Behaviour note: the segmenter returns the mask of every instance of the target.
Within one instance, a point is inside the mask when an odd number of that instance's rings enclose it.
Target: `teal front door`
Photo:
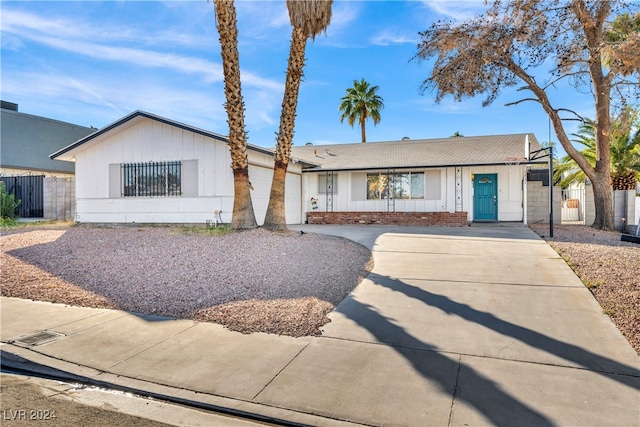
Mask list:
[[[474,193],[474,220],[479,221],[497,221],[497,174],[475,174],[473,183]]]

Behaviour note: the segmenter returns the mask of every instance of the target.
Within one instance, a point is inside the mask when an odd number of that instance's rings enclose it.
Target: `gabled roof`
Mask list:
[[[533,134],[502,135],[411,140],[330,145],[310,145],[293,147],[292,155],[305,162],[319,165],[306,171],[368,170],[377,169],[399,169],[445,167],[481,165],[505,165],[506,160],[525,157],[525,141],[527,137],[530,144],[530,151],[539,150],[541,146]],[[543,159],[534,163],[541,163],[546,161]]]
[[[2,147],[0,161],[2,167],[39,171],[73,173],[75,168],[73,164],[51,160],[48,155],[53,151],[57,150],[95,131],[95,129],[52,119],[23,113],[13,110],[2,108],[0,115],[1,126],[0,131],[0,140]]]
[[[69,161],[73,161],[76,153],[84,149],[83,145],[91,142],[95,143],[136,124],[146,119],[150,119],[162,123],[221,141],[228,144],[228,138],[225,136],[153,114],[148,112],[138,110],[133,112],[114,122],[98,130],[51,154],[49,158]],[[254,145],[248,144],[248,149],[270,155],[274,155],[274,151]]]

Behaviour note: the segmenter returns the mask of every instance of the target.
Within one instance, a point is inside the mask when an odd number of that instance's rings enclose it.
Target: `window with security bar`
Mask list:
[[[137,163],[121,164],[123,183],[123,197],[152,197],[181,196],[182,164],[180,161],[169,161],[167,162],[159,162]]]

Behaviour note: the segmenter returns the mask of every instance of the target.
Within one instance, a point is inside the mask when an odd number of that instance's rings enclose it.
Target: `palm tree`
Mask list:
[[[285,203],[285,189],[286,175],[292,147],[299,88],[303,76],[304,58],[307,38],[315,39],[315,36],[325,30],[330,23],[332,0],[287,0],[286,2],[292,27],[291,45],[286,77],[285,88],[282,106],[274,163],[274,168],[269,203],[263,227],[270,230],[286,230]]]
[[[380,110],[384,107],[383,100],[377,93],[379,86],[372,86],[363,78],[359,82],[354,80],[354,87],[346,89],[346,95],[341,98],[341,103],[338,109],[343,112],[340,119],[342,123],[346,118],[349,124],[352,128],[356,120],[361,126],[362,143],[366,143],[366,136],[365,123],[368,118],[372,118],[375,126],[379,123],[381,118],[380,114]]]
[[[627,110],[619,119],[613,120],[613,129],[610,148],[611,168],[611,184],[614,190],[636,190],[640,173],[640,123],[638,112]],[[564,188],[573,183],[586,182],[586,175],[569,155],[563,157],[554,170],[554,180],[559,181],[559,185]],[[585,147],[580,151],[591,165],[595,165],[596,158],[595,125],[590,122],[581,126],[578,134],[572,134],[576,137],[573,141],[578,143]]]
[[[231,157],[231,166],[234,177],[234,201],[231,228],[236,229],[248,229],[257,227],[251,196],[252,185],[249,180],[247,149],[247,141],[244,120],[244,103],[241,91],[236,12],[233,0],[214,0],[214,7],[216,14],[216,25],[220,38],[226,100],[225,107],[228,117],[229,133],[228,137]]]
[[[556,165],[554,169],[554,181],[564,189],[573,183],[581,183],[586,181],[586,174],[580,169],[575,161],[570,156],[566,155]],[[591,165],[595,165],[596,159],[596,148],[594,130],[593,124],[583,124],[580,128],[577,134],[571,134],[575,137],[572,141],[583,146],[583,149],[580,151]]]
[[[611,152],[611,182],[614,190],[636,190],[640,176],[640,116],[638,111],[633,111],[628,109],[623,112],[621,120],[614,123],[612,135]]]

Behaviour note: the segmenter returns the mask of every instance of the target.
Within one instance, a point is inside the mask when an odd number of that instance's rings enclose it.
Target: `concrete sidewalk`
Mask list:
[[[640,426],[640,359],[568,266],[549,246],[526,227],[427,228],[371,226],[304,226],[295,229],[345,236],[372,249],[375,269],[335,310],[321,337],[294,338],[262,334],[241,335],[213,324],[137,315],[119,311],[71,307],[2,297],[2,364],[20,364],[21,358],[31,362],[30,369],[46,370],[50,367],[97,381],[270,419],[310,425],[491,425]],[[45,330],[65,335],[40,345],[20,344],[17,338]]]

